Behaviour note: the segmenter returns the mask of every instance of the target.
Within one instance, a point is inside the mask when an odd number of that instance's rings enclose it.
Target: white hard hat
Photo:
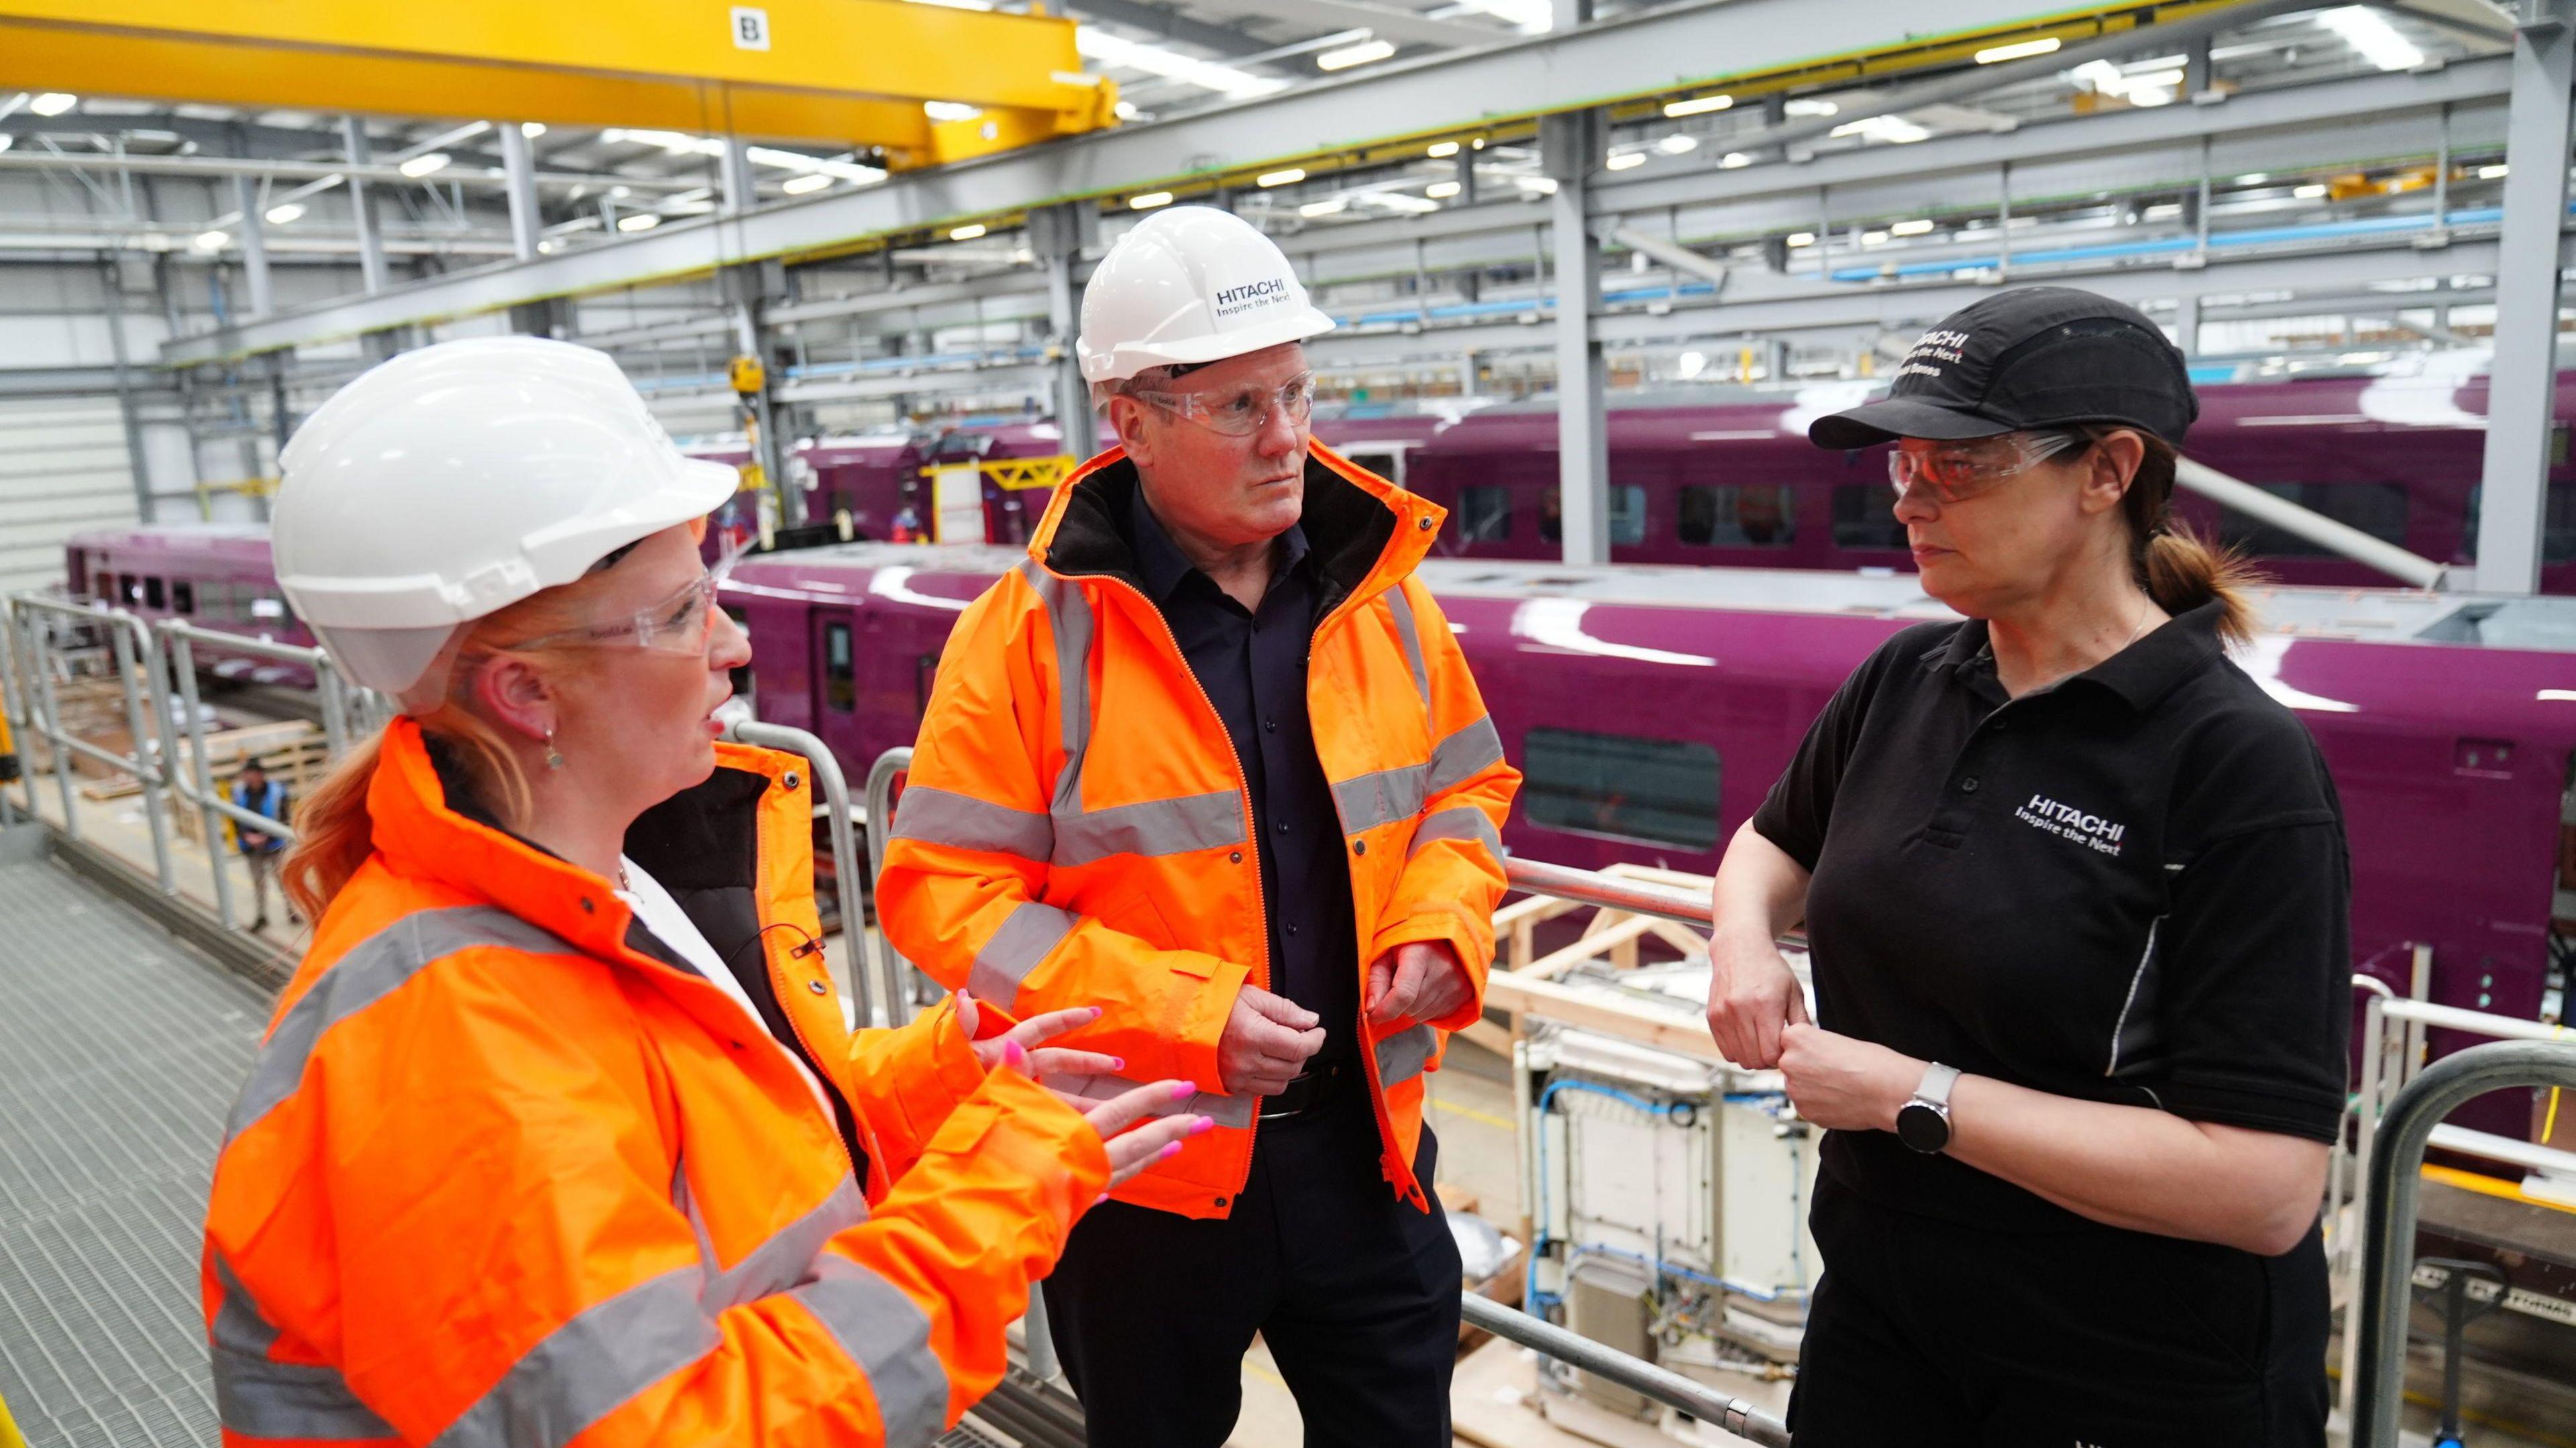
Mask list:
[[[1125,380],[1150,367],[1213,362],[1308,338],[1332,329],[1336,323],[1313,307],[1282,250],[1259,230],[1230,213],[1210,207],[1177,206],[1155,212],[1118,240],[1099,264],[1085,289],[1077,351],[1083,377],[1092,382]]]
[[[512,336],[450,341],[401,354],[356,378],[307,418],[283,451],[272,521],[274,566],[284,594],[346,676],[420,708],[444,695],[446,649],[465,625],[542,590],[573,581],[610,552],[719,508],[739,487],[734,467],[683,456],[614,361],[598,350],[540,338]]]

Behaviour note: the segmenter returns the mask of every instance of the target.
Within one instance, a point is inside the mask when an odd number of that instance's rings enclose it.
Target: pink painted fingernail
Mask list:
[[[1192,1083],[1185,1081],[1177,1081],[1173,1083],[1172,1097],[1173,1101],[1184,1101],[1196,1094],[1196,1088]]]
[[[1025,1073],[1028,1061],[1027,1053],[1020,1043],[1014,1040],[1005,1040],[1004,1063],[1011,1068]]]
[[[1096,1007],[1090,1008],[1090,1019],[1095,1021],[1101,1018],[1105,1013],[1104,1008]]]
[[[1123,1058],[1112,1057],[1112,1069],[1122,1071],[1126,1068],[1126,1064]]]
[[[1158,1159],[1168,1159],[1182,1150],[1182,1144],[1177,1141],[1167,1144],[1158,1155]]]
[[[1110,1199],[1109,1193],[1103,1192],[1096,1196],[1092,1205],[1096,1206],[1108,1202]]]
[[[1211,1118],[1202,1116],[1197,1118],[1189,1131],[1189,1136],[1197,1136],[1215,1128],[1216,1122]]]

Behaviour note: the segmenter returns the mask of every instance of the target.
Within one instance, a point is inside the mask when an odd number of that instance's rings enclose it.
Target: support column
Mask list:
[[[247,176],[234,177],[235,201],[241,220],[240,231],[245,278],[246,317],[265,317],[274,310],[272,280],[264,240],[265,217],[261,208],[258,182]]]
[[[2177,346],[2183,353],[2187,361],[2195,360],[2200,356],[2199,337],[2201,305],[2201,296],[2195,292],[2178,298],[2175,326]]]
[[[2537,592],[2553,419],[2562,226],[2567,199],[2571,81],[2576,75],[2576,0],[2524,0],[2514,43],[2503,222],[2498,252],[2495,343],[2482,480],[2481,521],[2476,546],[2476,583],[2481,590],[2515,593]]]
[[[353,170],[347,181],[356,226],[364,291],[371,294],[385,290],[390,282],[371,185]],[[353,168],[364,168],[371,163],[370,145],[361,118],[344,115],[342,126],[347,160]]]
[[[1074,348],[1079,331],[1079,295],[1073,276],[1089,232],[1096,232],[1096,211],[1085,203],[1072,202],[1031,210],[1027,223],[1031,247],[1047,270],[1050,338],[1056,355],[1051,366],[1050,398],[1065,452],[1078,459],[1090,457],[1099,447],[1097,421]]]
[[[806,523],[804,490],[787,475],[787,451],[779,424],[781,411],[772,398],[778,379],[769,372],[763,315],[770,299],[784,292],[784,267],[773,261],[729,267],[721,274],[732,301],[738,352],[761,360],[764,377],[761,389],[744,397],[758,434],[757,458],[779,501],[781,527],[796,527]]]
[[[125,328],[126,298],[121,257],[102,254],[99,263],[104,309],[113,357],[114,379],[140,522],[154,523],[157,510],[148,457],[142,441],[137,399],[133,385],[130,350]]]
[[[2187,43],[2185,50],[2185,79],[2181,94],[2187,99],[2198,96],[2210,89],[2214,75],[2212,54],[2213,38],[2208,35],[2202,35]]]
[[[525,262],[538,256],[542,222],[534,182],[534,157],[528,138],[518,122],[500,122],[498,126],[504,166],[504,179],[515,257]]]
[[[1540,137],[1546,172],[1558,184],[1549,209],[1555,264],[1556,355],[1563,560],[1572,566],[1609,562],[1607,438],[1605,410],[1606,362],[1592,316],[1601,292],[1601,249],[1586,216],[1589,178],[1600,163],[1603,149],[1601,118],[1597,112],[1579,111],[1543,118]]]
[[[720,180],[725,212],[739,214],[758,205],[751,164],[747,155],[747,143],[739,139],[727,137],[719,157]]]

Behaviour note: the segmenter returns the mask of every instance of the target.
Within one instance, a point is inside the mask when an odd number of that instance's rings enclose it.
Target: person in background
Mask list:
[[[1001,1377],[1008,1325],[1101,1191],[1171,1153],[1203,1120],[1173,1111],[1187,1084],[1157,1081],[1080,1110],[1035,1084],[1034,1074],[1115,1072],[1115,1058],[1040,1044],[1098,1016],[1078,1006],[1009,1023],[961,995],[898,1030],[854,1031],[828,974],[812,892],[812,792],[804,758],[722,743],[712,715],[748,650],[698,552],[703,521],[737,486],[732,468],[682,457],[604,353],[514,336],[444,343],[401,355],[356,379],[307,419],[284,451],[272,535],[280,585],[345,676],[398,699],[402,714],[310,791],[283,869],[285,890],[316,923],[228,1121],[207,1207],[202,1288],[224,1442],[546,1445],[929,1445]]]
[[[1124,1448],[1218,1448],[1237,1422],[1244,1355],[1258,1332],[1297,1400],[1310,1446],[1449,1448],[1448,1389],[1459,1320],[1460,1259],[1433,1191],[1437,1142],[1422,1114],[1447,1032],[1477,1020],[1504,878],[1499,833],[1518,783],[1450,628],[1415,571],[1444,513],[1311,442],[1304,339],[1326,329],[1277,246],[1242,220],[1206,207],[1172,207],[1141,221],[1101,261],[1082,302],[1081,363],[1123,446],[1096,456],[1056,491],[1022,562],[962,614],[943,656],[880,878],[887,938],[929,973],[1018,1015],[1096,1002],[1105,1014],[1069,1038],[1132,1063],[1126,1077],[1184,1077],[1220,1127],[1126,1186],[1083,1222],[1045,1290],[1054,1335],[1096,1443]]]
[[[2177,451],[2197,410],[2181,354],[2135,309],[2071,288],[2028,288],[1995,294],[1938,323],[1910,352],[1884,399],[1812,423],[1813,441],[1840,450],[1892,444],[1886,464],[1925,592],[1967,617],[1900,631],[1848,678],[1725,856],[1715,882],[1709,1029],[1727,1059],[1780,1072],[1801,1117],[1827,1129],[1810,1223],[1825,1264],[1811,1306],[1789,1418],[1800,1448],[2101,1443],[2126,1448],[2317,1448],[2325,1442],[2328,1281],[2317,1219],[2347,1088],[2349,863],[2338,799],[2316,745],[2298,719],[2226,656],[2253,628],[2241,568],[2171,522]],[[1816,1014],[1773,943],[1801,921],[1811,942]]]
[[[256,932],[266,927],[268,899],[285,842],[279,837],[234,823],[237,846],[252,880],[255,916],[249,928]],[[255,758],[244,763],[230,791],[230,802],[236,807],[281,823],[288,823],[286,793],[282,785],[268,777],[263,765]],[[298,918],[291,905],[286,910],[291,923]]]

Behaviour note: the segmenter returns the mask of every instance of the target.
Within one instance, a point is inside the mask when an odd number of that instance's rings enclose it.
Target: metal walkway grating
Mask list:
[[[217,1435],[197,1280],[202,1217],[213,1155],[267,1012],[266,999],[52,863],[0,864],[0,1393],[32,1448],[214,1445]]]

